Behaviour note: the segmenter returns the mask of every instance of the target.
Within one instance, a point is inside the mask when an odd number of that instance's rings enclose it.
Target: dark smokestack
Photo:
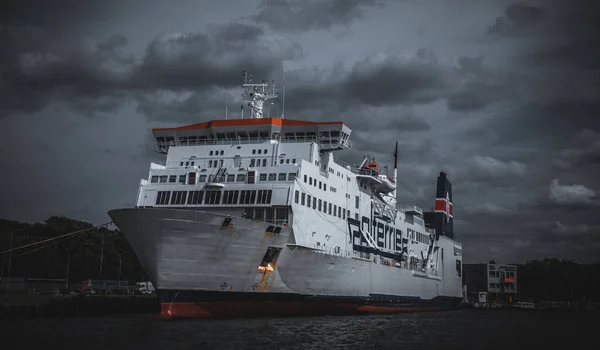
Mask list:
[[[453,223],[453,211],[452,190],[452,186],[446,175],[447,174],[441,171],[437,181],[436,196],[433,217],[433,227],[436,231],[436,235],[443,235],[453,239],[454,238]]]

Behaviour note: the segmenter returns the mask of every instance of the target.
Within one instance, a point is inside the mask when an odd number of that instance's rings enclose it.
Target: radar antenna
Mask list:
[[[244,82],[242,85],[244,91],[242,95],[244,104],[248,106],[250,110],[250,119],[264,118],[264,114],[263,114],[265,102],[274,99],[278,97],[274,82],[270,88],[265,80],[258,84],[253,84],[251,75],[244,71]]]

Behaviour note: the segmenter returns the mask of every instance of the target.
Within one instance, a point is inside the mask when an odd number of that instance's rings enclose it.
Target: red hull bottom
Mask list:
[[[272,316],[276,317],[334,315],[349,315],[418,312],[427,311],[441,311],[450,309],[446,307],[431,307],[409,306],[405,307],[361,305],[340,302],[330,303],[316,302],[310,303],[304,302],[282,301],[264,302],[240,301],[231,302],[223,301],[221,302],[187,302],[161,303],[161,316],[168,318],[220,318],[259,317]]]

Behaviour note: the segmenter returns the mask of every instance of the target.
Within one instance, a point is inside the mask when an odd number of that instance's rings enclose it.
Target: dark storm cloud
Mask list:
[[[290,81],[289,98],[286,102],[286,108],[296,111],[306,109],[307,105],[325,108],[335,108],[339,111],[346,111],[357,106],[368,106],[375,107],[425,104],[446,98],[457,86],[459,77],[453,67],[442,65],[430,50],[421,49],[408,58],[395,55],[375,55],[357,62],[347,71],[337,67],[334,71],[312,81],[305,78],[299,78],[298,82],[294,83],[292,78],[304,75],[313,76],[320,72],[301,70],[287,75],[286,79]]]
[[[600,164],[600,133],[587,129],[583,129],[576,137],[573,146],[560,152],[558,156],[554,159],[554,163],[560,167],[566,169],[573,169],[592,164]]]
[[[67,0],[54,0],[50,1],[42,0],[7,0],[3,2],[2,11],[0,11],[0,24],[11,26],[31,26],[42,27],[46,30],[60,33],[75,25],[98,21],[109,18],[118,12],[118,7],[114,6],[120,3],[115,0],[93,1]]]
[[[76,47],[57,40],[41,46],[36,43],[51,38],[38,31],[14,27],[4,28],[0,44],[2,65],[0,84],[0,115],[17,111],[32,112],[45,106],[49,101],[64,100],[73,101],[80,98],[79,107],[97,103],[92,109],[105,110],[110,106],[117,107],[126,93],[134,95],[161,89],[177,90],[188,89],[198,90],[219,86],[235,86],[241,82],[243,69],[248,69],[258,76],[268,78],[281,71],[284,60],[297,58],[301,53],[300,46],[288,38],[268,35],[260,28],[252,25],[237,23],[230,23],[225,25],[212,26],[203,33],[181,33],[161,36],[152,41],[141,58],[126,52],[127,39],[120,35],[114,35],[102,41],[85,40]]]
[[[493,25],[488,28],[488,34],[492,35],[513,36],[523,35],[540,23],[547,16],[547,12],[545,9],[530,5],[523,2],[519,2],[508,5],[503,15],[498,17]]]
[[[242,80],[242,71],[246,70],[255,76],[255,81],[272,78],[274,73],[282,71],[283,60],[290,60],[300,57],[302,52],[301,46],[288,38],[268,35],[258,26],[233,22],[225,26],[212,26],[204,33],[166,35],[156,39],[149,45],[139,71],[139,75],[133,78],[133,82],[143,88],[196,89],[206,86],[220,86],[227,87],[238,86]]]
[[[521,97],[510,112],[500,118],[491,126],[503,132],[506,140],[530,140],[540,138],[552,139],[555,146],[562,147],[565,141],[584,128],[588,128],[596,131],[600,130],[600,119],[596,118],[600,111],[600,48],[596,43],[600,34],[600,2],[577,0],[568,2],[556,1],[540,1],[537,10],[532,9],[533,5],[519,5],[512,10],[523,11],[522,18],[514,21],[523,33],[528,33],[527,37],[519,38],[521,44],[511,58],[510,65],[506,68],[515,73],[518,78],[513,80],[513,86],[521,87]],[[504,17],[518,16],[514,13],[509,15],[510,6]],[[535,28],[522,24],[535,22]]]
[[[298,32],[319,29],[328,29],[335,25],[347,25],[355,20],[363,18],[365,9],[371,7],[382,5],[386,0],[333,0],[329,1],[315,0],[262,0],[258,10],[258,14],[252,18],[259,23],[265,23],[275,30],[280,31]]]

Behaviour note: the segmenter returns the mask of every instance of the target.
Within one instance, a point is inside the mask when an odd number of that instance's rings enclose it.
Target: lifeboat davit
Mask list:
[[[377,178],[381,183],[376,186],[377,190],[378,191],[382,193],[387,193],[391,192],[395,190],[397,186],[395,182],[387,176],[385,175],[379,175]]]

